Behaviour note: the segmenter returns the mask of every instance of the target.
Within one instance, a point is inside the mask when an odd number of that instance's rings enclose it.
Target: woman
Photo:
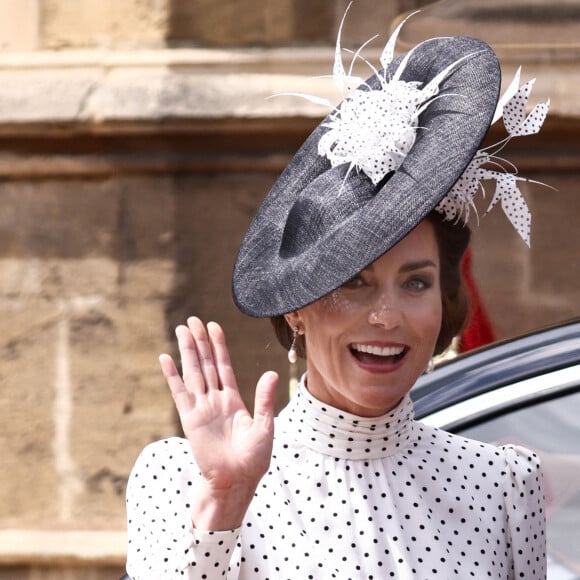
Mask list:
[[[449,38],[429,41],[391,64],[392,39],[381,58],[384,70],[375,73],[360,90],[354,91],[313,132],[271,190],[245,236],[234,271],[234,300],[249,315],[270,317],[292,360],[305,355],[307,368],[296,395],[274,421],[273,411],[277,374],[267,371],[257,383],[253,417],[245,408],[238,391],[221,327],[192,318],[176,331],[184,376],[167,354],[159,359],[175,401],[186,437],[153,443],[142,452],[132,473],[127,490],[129,541],[127,573],[136,580],[164,578],[396,578],[400,579],[465,578],[545,578],[545,546],[542,480],[538,459],[531,451],[513,446],[498,448],[449,434],[414,421],[409,391],[435,353],[442,351],[465,323],[467,308],[459,267],[469,239],[469,229],[455,218],[466,217],[475,181],[488,176],[505,185],[504,175],[481,168],[491,154],[478,148],[495,114],[500,81],[499,66],[491,49],[475,39]],[[510,135],[536,133],[544,118],[533,119],[534,131],[521,132],[529,116],[505,125]],[[504,208],[519,197],[515,177],[502,188]],[[519,233],[526,237],[526,215],[520,204],[512,217]],[[520,118],[522,97],[519,92],[502,110]],[[340,81],[350,80],[335,66]]]

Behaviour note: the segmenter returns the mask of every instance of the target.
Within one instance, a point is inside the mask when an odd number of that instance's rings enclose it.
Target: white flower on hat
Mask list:
[[[387,77],[386,69],[393,59],[397,37],[406,19],[395,29],[384,48],[380,58],[381,67],[385,70],[380,73],[370,65],[380,83],[380,90],[372,90],[358,78],[346,73],[341,58],[341,34],[346,12],[338,31],[333,76],[336,85],[344,92],[345,88],[350,90],[340,107],[333,112],[325,126],[330,130],[319,140],[318,153],[328,159],[333,167],[346,163],[350,163],[350,169],[362,170],[376,186],[389,173],[396,170],[403,162],[415,142],[419,116],[437,93],[440,83],[459,61],[453,63],[424,87],[418,82],[401,81],[400,77],[413,51],[409,51],[391,78]],[[363,46],[355,55],[355,60],[360,54]],[[354,80],[357,88],[351,89]]]
[[[415,143],[419,116],[437,95],[440,84],[459,63],[470,55],[457,60],[442,71],[422,88],[420,82],[408,82],[400,79],[410,57],[420,44],[407,53],[392,76],[387,76],[386,69],[393,59],[395,46],[399,32],[409,16],[400,23],[390,37],[381,54],[380,63],[383,70],[380,72],[361,56],[361,51],[375,36],[362,45],[354,55],[349,71],[345,70],[342,60],[341,36],[343,25],[352,1],[346,9],[338,31],[332,77],[337,87],[345,96],[339,108],[335,108],[329,100],[318,96],[301,93],[282,93],[286,95],[302,97],[314,103],[334,109],[325,125],[329,130],[319,139],[318,154],[328,159],[333,167],[348,163],[349,170],[356,169],[365,173],[376,186],[387,174],[398,169]],[[372,70],[380,84],[380,89],[374,91],[359,77],[352,74],[354,64],[361,57]]]

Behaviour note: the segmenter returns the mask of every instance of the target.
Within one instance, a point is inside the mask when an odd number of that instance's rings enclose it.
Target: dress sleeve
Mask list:
[[[539,457],[531,451],[521,446],[507,445],[502,447],[505,454],[507,466],[504,484],[504,500],[512,554],[513,578],[517,579],[522,578],[529,580],[546,580],[546,543],[543,480]]]
[[[212,578],[237,579],[239,554],[236,548],[239,530],[213,532],[196,530],[192,525],[190,509],[191,499],[195,491],[195,481],[199,474],[186,439],[172,438],[150,444],[142,451],[133,468],[128,481],[126,498],[128,542],[127,553],[127,573],[134,580],[174,580]]]

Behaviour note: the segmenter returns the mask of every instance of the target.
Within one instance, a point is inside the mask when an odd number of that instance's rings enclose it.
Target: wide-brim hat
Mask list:
[[[324,119],[307,139],[275,183],[261,205],[248,230],[239,250],[233,274],[233,298],[242,312],[257,317],[270,317],[293,311],[310,304],[339,287],[390,249],[422,221],[447,194],[468,166],[485,136],[496,109],[501,81],[500,66],[492,49],[480,40],[464,37],[437,38],[423,43],[411,52],[399,79],[423,87],[456,62],[440,83],[437,95],[420,114],[414,142],[401,164],[376,185],[366,174],[346,163],[333,167],[330,161],[318,153],[320,139],[328,131],[335,111]],[[380,79],[391,78],[401,61],[403,56],[369,78],[362,90],[382,90]]]

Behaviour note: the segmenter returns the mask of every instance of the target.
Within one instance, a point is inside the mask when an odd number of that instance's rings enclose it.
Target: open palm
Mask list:
[[[273,417],[274,395],[278,377],[274,372],[266,372],[258,382],[255,395],[254,416],[250,415],[239,393],[231,363],[223,331],[218,324],[209,322],[206,329],[198,318],[192,316],[186,325],[179,326],[176,331],[184,376],[180,376],[172,357],[161,354],[160,361],[162,370],[172,393],[185,435],[189,441],[196,463],[211,492],[220,493],[230,490],[244,490],[252,493],[260,479],[269,467],[273,437]]]

